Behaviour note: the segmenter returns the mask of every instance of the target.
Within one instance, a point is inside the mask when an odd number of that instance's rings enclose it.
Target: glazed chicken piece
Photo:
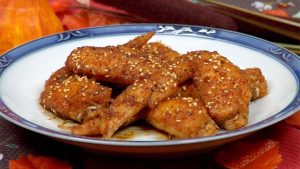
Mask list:
[[[195,99],[200,99],[199,93],[196,88],[194,84],[193,85],[193,81],[194,80],[190,79],[181,84],[176,92],[177,93],[173,96],[176,98],[189,97],[191,97]]]
[[[78,135],[87,136],[96,136],[100,134],[101,133],[100,129],[101,125],[101,121],[97,120],[99,119],[103,119],[107,109],[107,107],[99,107],[101,108],[97,108],[96,110],[89,114],[88,118],[85,119],[84,123],[80,123],[75,125],[68,128],[67,129],[71,131],[73,133]]]
[[[173,67],[172,72],[169,68],[165,69],[161,68],[158,72],[152,75],[146,79],[140,79],[136,82],[131,85],[122,92],[112,103],[109,107],[108,120],[103,121],[101,128],[103,131],[101,132],[105,138],[110,138],[123,124],[127,124],[132,118],[138,114],[138,112],[147,106],[152,109],[158,105],[162,101],[174,95],[178,89],[178,85],[188,79],[192,76],[192,72],[188,71],[190,67],[189,62],[179,62],[178,63],[176,59],[173,64],[169,65]]]
[[[157,62],[157,60],[141,59],[144,54],[138,49],[142,48],[153,35],[153,33],[148,33],[148,34],[139,36],[125,44],[117,46],[95,47],[87,46],[78,48],[72,51],[65,63],[66,67],[77,74],[80,74],[95,78],[97,80],[103,81],[115,84],[122,86],[127,86],[131,84],[139,77],[146,77],[155,72],[157,67],[150,67],[151,62]]]
[[[268,88],[266,80],[264,76],[259,68],[248,68],[244,70],[241,70],[247,79],[250,85],[252,96],[251,101],[253,101],[263,97],[267,95],[268,91]],[[189,97],[196,98],[200,99],[199,93],[194,85],[192,80],[188,80],[179,86],[179,88],[175,95],[175,97]]]
[[[136,50],[136,45],[133,45],[135,48],[128,48],[133,46],[127,44],[129,43],[133,44],[139,37],[134,39],[123,45],[115,47],[84,47],[78,48],[71,53],[66,62],[68,68],[76,73],[87,75],[103,81],[124,85],[129,85],[112,103],[102,117],[94,120],[98,122],[90,122],[90,124],[96,124],[101,126],[98,132],[106,138],[110,138],[118,128],[131,121],[132,118],[136,116],[140,110],[147,106],[151,108],[155,107],[159,102],[175,94],[179,84],[192,77],[192,69],[189,61],[182,57],[178,57],[178,53],[163,45],[154,43],[149,46],[146,45],[142,50]],[[73,131],[76,134],[80,134],[89,135],[89,127],[84,124],[74,128]],[[172,57],[172,53],[177,56]],[[168,57],[164,55],[168,53]],[[173,60],[167,58],[175,58]],[[157,55],[154,57],[151,55]]]
[[[149,32],[144,34],[143,34],[139,36],[138,36],[135,38],[122,45],[123,46],[129,48],[142,49],[140,48],[144,47],[144,45],[146,45],[150,38],[151,39],[155,34],[155,32]]]
[[[220,55],[216,52],[200,51],[192,52],[187,54],[187,57],[192,58],[194,65],[194,69],[195,73],[193,81],[195,86],[199,93],[200,99],[207,109],[210,116],[221,128],[228,130],[233,130],[237,129],[246,125],[248,121],[249,104],[252,96],[250,85],[246,77],[240,69],[232,63],[226,58]]]
[[[87,77],[75,75],[63,67],[57,71],[47,80],[43,91],[40,96],[41,104],[45,109],[49,110],[58,116],[66,119],[73,120],[79,122],[84,122],[88,118],[93,115],[95,110],[107,105],[110,101],[111,93],[111,89],[103,86],[98,83],[92,79],[88,79]]]
[[[131,85],[126,88],[116,99],[112,101],[107,110],[102,117],[96,119],[87,124],[83,124],[75,127],[72,131],[76,134],[83,135],[92,135],[89,131],[91,127],[88,125],[95,125],[93,124],[99,125],[98,134],[102,134],[104,138],[110,138],[118,129],[126,124],[130,123],[137,115],[139,111],[148,106],[148,107],[153,108],[158,105],[161,101],[166,99],[174,95],[178,88],[178,84],[181,83],[191,76],[191,74],[189,75],[184,71],[178,74],[178,75],[173,72],[168,71],[170,70],[161,69],[161,71],[157,73],[152,75],[146,79],[139,79]],[[185,66],[180,65],[175,69],[179,72],[180,69],[184,69]],[[93,129],[92,134],[95,134]]]
[[[168,100],[163,101],[155,108],[151,110],[146,115],[147,122],[148,122],[157,128],[177,138],[190,138],[207,136],[214,135],[218,132],[218,127],[215,123],[209,116],[205,108],[200,101],[197,100],[190,97],[186,98],[185,96],[181,98],[175,98]]]
[[[176,51],[175,51],[169,47],[159,42],[150,42],[152,43],[148,43],[141,48],[142,52],[146,54],[146,55],[143,56],[149,58],[159,58],[163,61],[171,61],[176,60],[174,59],[180,56],[180,54]]]
[[[165,68],[172,69],[171,61],[179,56],[180,56],[177,52],[166,46],[160,43],[156,42],[146,44],[147,40],[152,37],[153,33],[148,33],[148,34],[139,36],[125,44],[117,46],[97,47],[89,47],[91,46],[80,47],[72,51],[65,63],[66,67],[77,74],[80,74],[95,78],[96,80],[103,81],[115,84],[122,86],[127,86],[131,84],[139,78],[147,78],[153,74],[159,72],[161,68]]]
[[[268,88],[266,80],[264,76],[259,68],[248,68],[244,70],[243,71],[243,72],[246,76],[250,84],[250,86],[252,93],[252,101],[263,97],[267,95],[268,91]]]
[[[263,80],[256,71],[248,70],[244,73],[236,66],[220,55],[216,52],[198,51],[189,53],[184,55],[180,55],[175,51],[159,42],[147,43],[154,33],[148,33],[132,40],[125,44],[117,46],[97,47],[91,47],[87,46],[78,48],[71,53],[65,64],[68,70],[77,74],[83,75],[88,77],[122,86],[128,86],[123,92],[114,99],[108,107],[104,107],[98,108],[89,115],[83,123],[72,128],[72,132],[79,135],[101,135],[108,140],[120,127],[130,124],[133,121],[140,118],[138,113],[145,108],[150,108],[150,113],[146,117],[149,122],[158,128],[167,132],[179,138],[212,135],[217,132],[217,128],[209,116],[221,127],[228,130],[233,130],[242,127],[247,123],[248,117],[248,107],[252,96],[255,99],[264,95]],[[172,110],[168,119],[162,121],[158,118],[170,110]],[[188,119],[196,121],[191,123],[194,128],[190,128],[186,125]],[[177,123],[177,115],[179,120],[186,121],[186,123]],[[200,99],[199,100],[188,98],[185,97],[189,96]],[[184,113],[184,110],[190,110],[188,114]],[[190,108],[188,107],[196,103],[195,107]],[[250,78],[246,78],[245,74],[249,74]],[[252,94],[254,90],[260,91]],[[186,81],[191,78],[193,81]],[[175,98],[180,95],[182,98]]]
[[[109,131],[102,128],[106,126],[105,125],[111,124],[112,126],[112,123],[107,123],[103,121],[107,120],[111,120],[109,119],[109,115],[105,115],[108,111],[106,108],[102,109],[101,108],[96,110],[94,115],[93,118],[88,119],[87,121],[81,124],[77,124],[71,127],[65,129],[72,131],[71,132],[74,134],[84,136],[97,136],[102,135],[103,132],[107,131]],[[144,115],[141,113],[139,113],[135,115],[131,117],[129,117],[131,118],[120,126],[120,127],[124,127],[129,125],[130,124],[143,118],[144,118]],[[110,137],[105,137],[108,138]]]

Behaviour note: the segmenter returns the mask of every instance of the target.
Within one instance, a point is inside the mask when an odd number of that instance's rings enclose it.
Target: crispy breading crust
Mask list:
[[[165,69],[161,68],[161,71],[151,75],[147,79],[143,78],[138,80],[123,91],[112,103],[109,107],[110,116],[108,117],[109,121],[106,120],[103,124],[103,130],[102,134],[107,138],[111,137],[114,132],[121,126],[129,121],[133,117],[143,108],[147,106],[151,108],[155,107],[162,101],[174,95],[178,89],[178,85],[187,79],[191,77],[191,73],[184,71],[180,71],[181,69],[185,69],[186,66],[179,65],[171,64],[173,72],[169,69]]]
[[[234,130],[244,126],[247,124],[248,120],[249,105],[252,95],[249,83],[247,79],[239,68],[232,63],[226,58],[222,56],[216,52],[199,51],[187,53],[188,57],[193,57],[195,74],[194,77],[194,83],[199,93],[201,100],[207,109],[212,119],[222,128],[229,130]]]
[[[100,80],[116,83],[130,84],[112,103],[109,107],[103,118],[99,119],[101,126],[101,134],[106,138],[111,137],[114,132],[133,117],[143,108],[147,106],[151,108],[155,107],[161,101],[175,94],[179,84],[192,76],[192,70],[190,64],[190,62],[181,57],[172,57],[170,53],[177,55],[177,52],[173,52],[168,48],[163,45],[154,44],[155,48],[147,47],[142,52],[135,49],[131,49],[124,46],[99,48],[93,47],[84,47],[78,48],[70,54],[66,62],[66,66],[71,70],[77,73],[83,74],[94,77]],[[166,58],[174,58],[174,60],[168,59]],[[74,134],[78,134],[74,129]],[[152,57],[152,55],[157,55],[156,57]],[[169,55],[164,57],[166,53]],[[128,51],[131,51],[129,55]]]
[[[150,42],[142,47],[141,49],[143,53],[146,53],[146,57],[159,58],[165,61],[172,61],[176,58],[180,56],[180,54],[176,51],[175,51],[169,47],[159,42]]]
[[[42,106],[46,109],[51,111],[57,115],[63,118],[72,120],[82,122],[95,110],[100,106],[106,105],[109,103],[111,95],[111,89],[107,87],[101,85],[95,81],[84,76],[75,75],[69,71],[65,68],[61,68],[53,74],[51,76],[46,82],[44,91],[41,93],[40,100]]]
[[[265,96],[268,94],[268,89],[267,82],[260,69],[258,68],[248,68],[244,70],[243,71],[243,72],[246,76],[250,84],[250,86],[252,93],[252,100],[256,100]]]
[[[84,46],[73,50],[65,62],[65,67],[50,77],[41,96],[41,104],[61,117],[78,121],[84,123],[71,128],[72,133],[80,135],[101,135],[106,139],[110,138],[119,128],[143,117],[152,125],[176,137],[181,138],[205,136],[217,134],[218,128],[213,120],[222,128],[229,130],[235,130],[247,124],[250,99],[258,99],[267,94],[267,84],[264,77],[259,69],[251,69],[241,70],[227,59],[216,52],[196,51],[182,55],[163,44],[158,42],[146,43],[155,34],[151,32],[137,37],[122,45],[101,47]],[[93,92],[97,92],[103,87],[96,83],[96,80],[106,82],[118,86],[127,87],[114,100],[110,99],[111,92],[103,90],[102,98],[91,96]],[[74,93],[82,93],[82,86],[90,88],[89,101],[96,109],[89,111],[90,105],[80,97],[76,98]],[[63,107],[66,103],[76,105],[71,108]],[[71,91],[72,95],[63,95],[62,91]],[[140,112],[146,109],[150,111],[142,116]],[[61,90],[52,89],[55,85]],[[72,97],[76,99],[68,101]]]
[[[157,128],[162,130],[178,138],[188,138],[201,137],[205,136],[214,135],[218,132],[218,128],[214,121],[210,118],[205,108],[199,100],[190,97],[188,98],[183,97],[181,98],[176,98],[168,100],[162,102],[155,108],[150,111],[146,116],[147,121],[151,124]]]
[[[65,63],[66,67],[75,73],[84,75],[95,78],[98,80],[125,86],[132,84],[138,77],[146,77],[156,72],[158,68],[152,66],[154,62],[159,62],[158,60],[142,59],[144,54],[139,48],[142,48],[153,35],[155,33],[151,32],[144,35],[139,36],[136,38],[123,45],[116,46],[96,47],[88,46],[80,47],[72,51]]]
[[[244,74],[248,81],[251,89],[252,96],[251,101],[253,101],[261,98],[267,95],[268,93],[268,89],[267,82],[264,76],[259,68],[248,68],[244,70],[242,70],[243,75]],[[199,93],[191,80],[188,80],[179,86],[179,88],[177,91],[175,96],[178,97],[185,97],[200,98]]]

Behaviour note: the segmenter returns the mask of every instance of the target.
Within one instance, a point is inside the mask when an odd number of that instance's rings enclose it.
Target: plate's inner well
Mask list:
[[[7,68],[2,75],[0,82],[0,93],[4,103],[14,112],[21,117],[28,121],[55,131],[66,132],[57,126],[63,122],[57,118],[53,118],[49,113],[40,113],[46,111],[39,105],[39,98],[44,86],[45,82],[53,72],[63,66],[66,58],[72,50],[80,46],[102,46],[122,44],[137,36],[138,34],[133,35],[118,35],[75,40],[50,46],[29,54],[19,59]],[[241,46],[236,44],[214,39],[203,38],[188,36],[179,36],[158,34],[151,39],[151,41],[159,41],[169,46],[173,49],[181,53],[185,53],[189,51],[200,50],[216,51],[227,58],[242,69],[253,67],[259,67],[267,80],[269,91],[268,95],[256,101],[251,103],[250,108],[249,120],[248,125],[253,125],[276,114],[286,107],[294,99],[297,89],[297,83],[294,76],[287,67],[272,57],[265,54],[246,47]],[[159,131],[137,124],[139,125],[127,127],[116,133],[113,139],[134,140],[140,140],[144,141],[155,140],[162,140],[169,139],[167,135]]]

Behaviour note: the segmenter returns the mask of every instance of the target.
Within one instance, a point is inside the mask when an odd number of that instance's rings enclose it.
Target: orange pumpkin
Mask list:
[[[18,45],[37,38],[47,35],[63,31],[62,25],[50,6],[47,0],[0,0],[0,54]]]

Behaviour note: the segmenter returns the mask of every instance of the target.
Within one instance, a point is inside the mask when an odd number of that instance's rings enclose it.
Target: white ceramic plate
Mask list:
[[[39,39],[18,47],[3,55],[0,59],[0,69],[1,73],[0,82],[0,115],[15,124],[38,133],[66,142],[100,152],[113,152],[137,154],[170,153],[185,153],[196,152],[222,144],[239,138],[282,120],[300,109],[299,81],[300,73],[300,60],[296,55],[265,40],[234,32],[210,28],[181,25],[170,25],[140,24],[138,25],[124,25],[94,28],[72,31],[54,35]],[[265,76],[269,87],[269,95],[250,104],[249,124],[245,127],[235,131],[220,133],[214,136],[193,139],[165,140],[166,136],[157,131],[132,126],[118,133],[114,139],[110,140],[72,135],[56,126],[62,121],[56,120],[50,120],[39,104],[39,97],[45,82],[53,72],[63,66],[66,59],[70,52],[77,47],[86,45],[93,46],[101,46],[122,44],[139,35],[151,31],[158,32],[150,41],[161,41],[180,53],[184,53],[194,50],[202,50],[217,51],[226,57],[241,68],[259,67]],[[132,131],[135,132],[134,136],[126,139],[117,140]]]

